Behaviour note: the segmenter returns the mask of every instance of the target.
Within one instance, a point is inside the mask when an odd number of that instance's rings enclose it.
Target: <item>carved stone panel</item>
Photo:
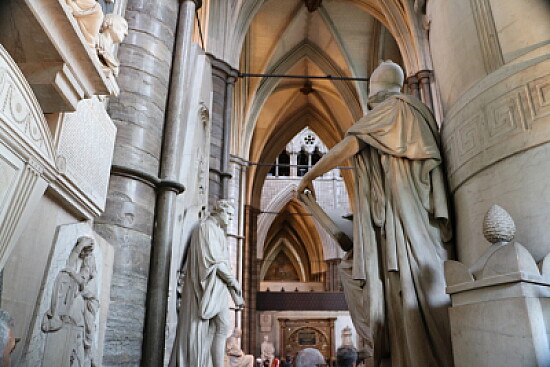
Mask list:
[[[36,307],[34,313],[27,345],[23,346],[22,365],[29,367],[70,366],[80,366],[101,365],[104,334],[110,296],[110,281],[113,263],[113,250],[110,244],[94,232],[87,222],[59,226],[55,238]]]
[[[96,99],[83,100],[78,104],[77,111],[66,115],[61,124],[59,135],[56,145],[58,156],[57,161],[61,174],[73,188],[84,196],[84,201],[88,201],[92,210],[99,211],[104,209],[115,140],[116,128],[106,111],[103,103]]]

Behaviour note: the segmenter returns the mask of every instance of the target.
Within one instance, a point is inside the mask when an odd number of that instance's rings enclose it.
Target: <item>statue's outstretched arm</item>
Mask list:
[[[311,182],[316,178],[337,167],[359,152],[361,148],[359,141],[354,136],[347,136],[337,144],[314,165],[306,174],[303,178],[298,188],[298,192],[300,193],[307,189],[313,190]]]

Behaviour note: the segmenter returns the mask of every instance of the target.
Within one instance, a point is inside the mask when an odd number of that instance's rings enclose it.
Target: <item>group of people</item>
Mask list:
[[[276,357],[271,361],[268,359],[266,359],[262,362],[257,362],[257,367],[294,367],[293,363],[291,362],[293,361],[291,356],[287,355],[284,361],[278,360],[280,359]]]

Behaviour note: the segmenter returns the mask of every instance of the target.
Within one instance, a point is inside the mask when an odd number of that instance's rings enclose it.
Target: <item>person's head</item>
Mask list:
[[[263,366],[265,367],[269,367],[270,365],[270,361],[266,359],[265,361],[264,359]]]
[[[213,216],[217,217],[220,224],[223,228],[226,228],[231,220],[234,214],[234,207],[232,203],[228,200],[219,200],[216,204],[213,209]]]
[[[290,363],[292,359],[290,355],[287,355],[285,358],[287,363]]]
[[[337,366],[340,367],[351,367],[355,366],[355,362],[357,361],[357,353],[354,347],[349,347],[345,346],[347,347],[342,347],[337,350]]]
[[[103,32],[109,31],[109,32],[114,43],[121,43],[128,34],[128,24],[126,20],[122,16],[114,14],[107,14],[104,18],[103,24],[101,30]]]
[[[0,346],[2,353],[2,362],[1,366],[6,367],[11,367],[11,353],[15,347],[15,338],[13,334],[14,321],[7,311],[0,309]]]
[[[369,99],[376,99],[376,96],[384,95],[394,93],[399,93],[404,83],[404,74],[402,68],[397,64],[389,60],[381,62],[379,66],[374,70],[370,77],[369,86],[369,93],[368,95]]]

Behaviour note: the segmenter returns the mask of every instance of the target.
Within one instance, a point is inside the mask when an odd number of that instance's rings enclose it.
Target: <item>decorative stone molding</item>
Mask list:
[[[545,306],[550,295],[550,255],[546,256],[538,265],[527,249],[517,242],[513,242],[515,227],[513,220],[505,210],[498,206],[493,206],[488,212],[484,221],[484,233],[487,240],[494,244],[469,268],[457,261],[445,261],[445,276],[447,284],[447,293],[451,294],[452,304],[450,315],[455,367],[477,366],[496,367],[507,365],[514,366],[547,366],[550,362],[550,352],[548,348],[548,338],[545,328],[547,314]]]
[[[491,73],[504,65],[504,60],[494,20],[490,2],[489,0],[470,0],[478,35],[479,36],[485,68],[487,73]]]
[[[47,123],[30,88],[22,74],[4,48],[0,44],[0,197],[0,269],[3,267],[10,253],[26,223],[27,218],[31,214],[50,181],[56,179],[56,174],[53,144]]]
[[[546,71],[550,65],[550,56],[544,59],[524,63],[521,70],[518,65],[508,65],[501,68],[469,91],[448,113],[441,131],[451,189],[454,192],[461,184],[481,170],[509,156],[550,141],[550,125],[546,122],[550,113],[550,77]],[[518,86],[511,90],[508,85]]]

